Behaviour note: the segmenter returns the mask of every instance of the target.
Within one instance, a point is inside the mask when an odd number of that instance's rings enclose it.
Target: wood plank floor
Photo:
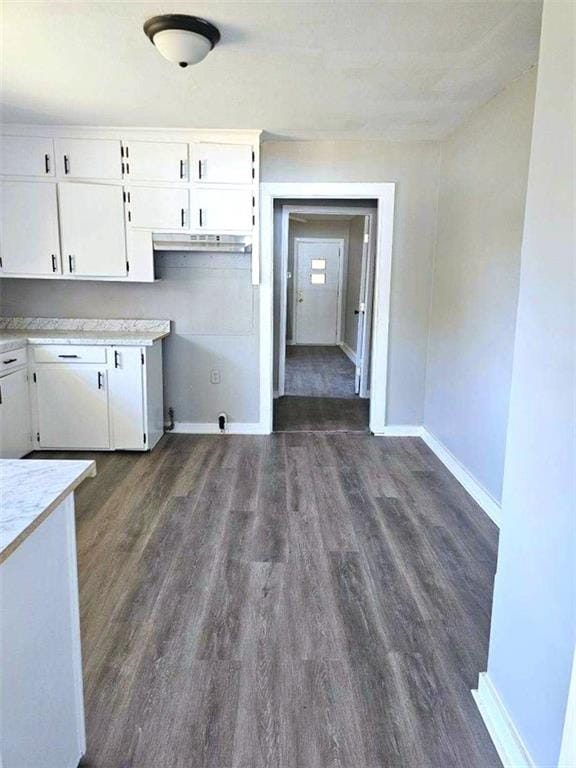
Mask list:
[[[166,436],[151,454],[95,454],[99,476],[82,484],[76,496],[88,750],[84,765],[93,768],[496,768],[501,765],[469,693],[486,662],[498,530],[419,439],[293,433],[269,436]]]
[[[369,412],[370,404],[368,399],[356,397],[352,398],[318,397],[283,396],[274,400],[274,432],[311,431],[340,432],[367,432],[369,424]]]
[[[355,370],[354,365],[342,350],[337,346],[297,345],[287,345],[286,350],[285,375],[285,394],[307,397],[355,398],[354,383]]]

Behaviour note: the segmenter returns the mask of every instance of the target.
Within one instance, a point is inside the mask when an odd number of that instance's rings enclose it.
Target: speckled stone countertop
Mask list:
[[[18,460],[0,460],[0,563],[4,561],[40,524],[85,478],[96,476],[96,465],[95,461],[77,460]]]
[[[170,320],[120,319],[78,319],[56,318],[0,318],[0,352],[8,352],[27,344],[70,344],[150,346],[156,341],[170,335]]]

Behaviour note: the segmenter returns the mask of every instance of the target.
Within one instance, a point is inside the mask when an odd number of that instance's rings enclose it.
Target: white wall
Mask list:
[[[439,155],[439,145],[433,142],[393,143],[375,141],[357,142],[264,142],[261,149],[261,179],[265,182],[323,181],[378,182],[397,181],[392,275],[391,311],[388,386],[388,424],[421,424],[423,419],[428,316],[435,229]]]
[[[576,600],[575,343],[576,339],[574,163],[575,159],[575,50],[576,6],[570,2],[545,2],[525,219],[503,494],[503,509],[488,666],[489,675],[537,767],[557,766],[576,632]]]
[[[501,494],[520,264],[520,256],[536,76],[534,70],[527,73],[476,112],[469,121],[442,143],[437,238],[430,323],[424,423],[427,429],[443,443],[489,493],[499,502]]]
[[[350,223],[349,232],[347,273],[343,339],[345,343],[352,351],[356,352],[358,316],[353,313],[358,309],[361,283],[364,229],[365,225],[365,217],[354,217]]]

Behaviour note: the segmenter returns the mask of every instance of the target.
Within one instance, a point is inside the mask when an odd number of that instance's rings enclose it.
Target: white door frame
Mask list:
[[[296,344],[296,324],[297,302],[297,292],[296,288],[297,282],[297,247],[298,243],[307,242],[315,242],[338,243],[340,250],[339,261],[338,284],[337,316],[336,325],[336,344],[338,345],[341,341],[342,311],[343,290],[345,269],[345,238],[315,237],[307,237],[303,236],[294,238],[294,272],[293,276],[294,284],[292,303],[293,331],[293,343]]]
[[[267,434],[272,433],[273,423],[274,308],[273,302],[274,288],[274,201],[284,199],[373,199],[377,201],[377,234],[374,288],[374,305],[371,356],[372,361],[370,383],[371,401],[369,429],[374,433],[384,433],[386,424],[388,355],[390,301],[393,231],[395,188],[395,182],[374,183],[342,182],[271,182],[260,184],[261,213],[260,335],[260,413],[259,432]]]

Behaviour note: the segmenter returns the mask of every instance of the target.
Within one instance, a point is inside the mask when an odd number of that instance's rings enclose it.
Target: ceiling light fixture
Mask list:
[[[168,14],[151,18],[146,21],[143,28],[146,35],[164,57],[182,67],[198,63],[204,59],[220,39],[220,32],[213,24],[199,17],[177,14]]]

